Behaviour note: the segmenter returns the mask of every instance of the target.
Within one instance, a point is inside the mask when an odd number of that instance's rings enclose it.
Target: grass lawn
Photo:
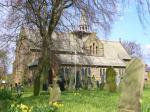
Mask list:
[[[109,93],[104,91],[98,90],[89,91],[87,90],[79,90],[81,91],[69,92],[63,92],[61,96],[61,98],[63,101],[64,107],[59,108],[59,112],[117,112],[117,107],[119,99],[119,94],[117,93]],[[41,95],[38,97],[34,97],[31,92],[25,92],[21,99],[20,98],[20,102],[29,106],[33,105],[42,104],[48,104],[49,97],[48,93],[43,95]],[[142,112],[150,112],[150,89],[146,89],[145,88],[144,93],[142,100]]]

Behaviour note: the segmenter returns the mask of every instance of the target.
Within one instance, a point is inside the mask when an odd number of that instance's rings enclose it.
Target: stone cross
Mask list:
[[[134,58],[127,64],[126,68],[125,73],[123,76],[123,78],[121,84],[121,93],[120,100],[118,108],[118,112],[141,112],[141,105],[140,103],[143,90],[144,79],[145,67],[143,61],[139,58]]]

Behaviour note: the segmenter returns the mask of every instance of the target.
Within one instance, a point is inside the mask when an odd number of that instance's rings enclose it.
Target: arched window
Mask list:
[[[90,54],[92,54],[92,46],[90,46]]]
[[[103,71],[104,81],[106,84],[106,69],[104,67]]]
[[[91,76],[91,70],[89,66],[88,71],[88,76]]]
[[[84,32],[84,25],[82,28]]]
[[[94,49],[95,51],[95,43],[93,43],[93,54],[95,54]]]
[[[87,25],[85,28],[86,32],[87,30]]]
[[[85,80],[85,71],[83,67],[82,70],[82,80]]]
[[[82,28],[80,25],[80,32]]]
[[[96,45],[96,55],[98,52],[98,47]]]

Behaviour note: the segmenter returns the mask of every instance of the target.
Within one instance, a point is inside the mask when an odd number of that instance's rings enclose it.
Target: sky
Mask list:
[[[140,44],[142,49],[144,61],[149,65],[150,65],[150,33],[149,35],[150,29],[150,24],[146,23],[148,24],[145,24],[145,29],[142,25],[139,20],[137,13],[137,11],[133,5],[127,7],[126,8],[123,13],[119,18],[118,21],[115,22],[112,28],[111,34],[110,35],[108,39],[111,40],[117,40],[118,42],[119,38],[123,41],[135,41]],[[148,16],[148,14],[145,15]],[[150,21],[148,22],[150,23]]]

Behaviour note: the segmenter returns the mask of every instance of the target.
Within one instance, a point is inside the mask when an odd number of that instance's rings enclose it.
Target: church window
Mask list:
[[[119,75],[122,75],[122,69],[119,69]]]
[[[106,84],[106,69],[104,67],[103,71],[104,81]]]
[[[95,43],[93,43],[93,54],[95,54],[94,49],[95,51]]]
[[[88,71],[88,75],[91,76],[91,70],[89,66]]]
[[[85,74],[86,77],[88,74],[87,68],[86,67],[84,72]]]
[[[98,52],[98,47],[96,45],[96,55]]]
[[[84,32],[84,27],[82,27],[82,28]]]
[[[86,32],[87,30],[87,25],[85,28]]]
[[[84,75],[84,68],[82,68],[82,75]]]
[[[92,46],[90,46],[90,54],[92,54]]]
[[[100,73],[101,83],[104,83],[104,77],[103,72],[101,67],[100,69]]]
[[[100,67],[100,76],[102,76],[102,69]]]

